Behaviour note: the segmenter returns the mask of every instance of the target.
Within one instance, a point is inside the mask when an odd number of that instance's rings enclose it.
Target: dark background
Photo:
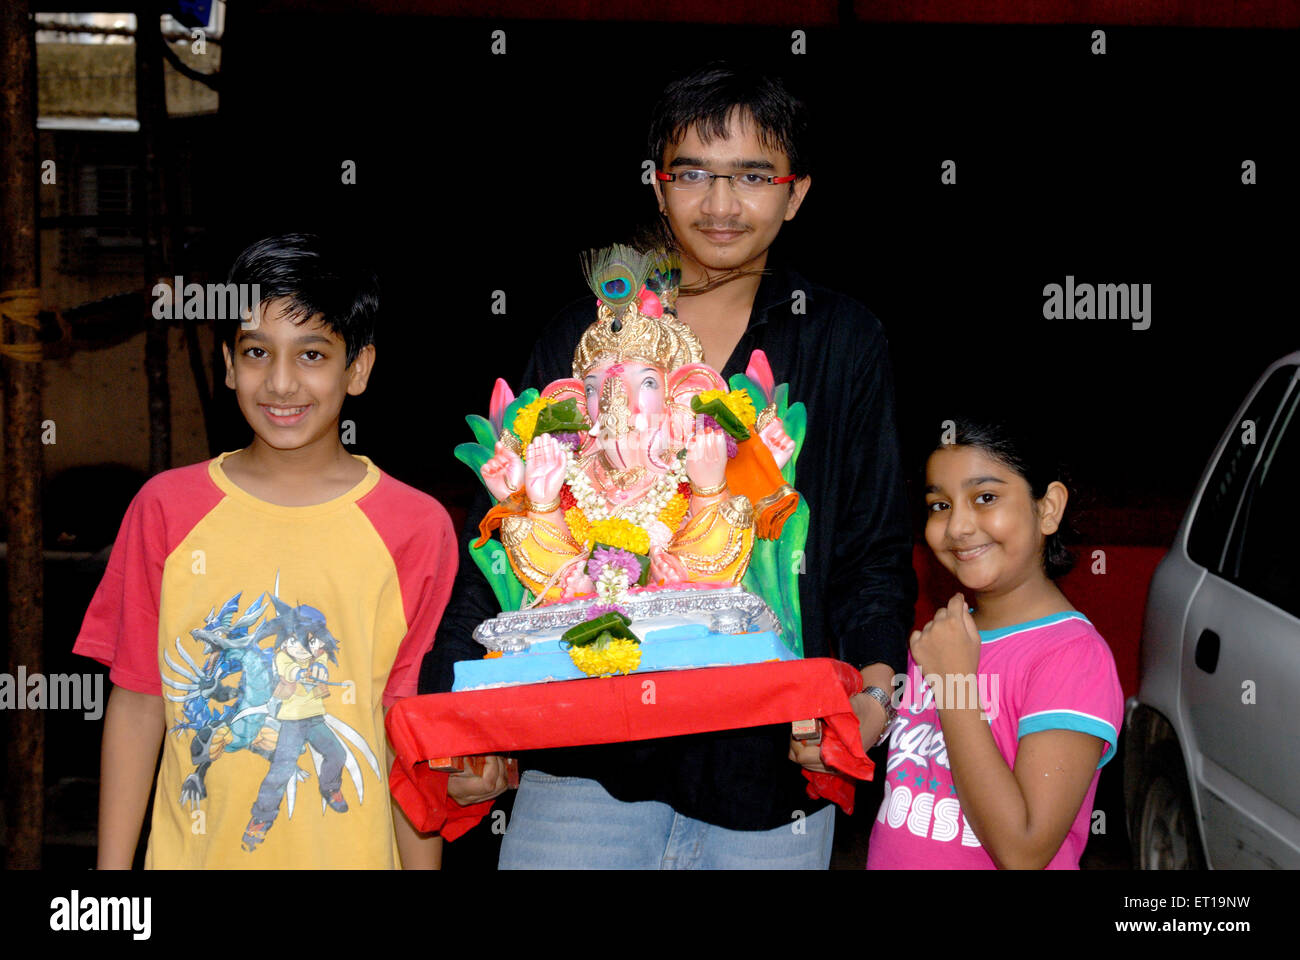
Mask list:
[[[793,56],[788,26],[485,21],[308,13],[261,14],[245,5],[232,10],[223,47],[220,115],[174,124],[188,145],[185,276],[221,278],[241,247],[274,231],[313,229],[350,238],[379,271],[383,290],[376,373],[365,396],[348,401],[359,453],[462,513],[478,482],[451,454],[470,435],[462,416],[486,411],[494,378],[504,376],[518,392],[525,360],[539,327],[584,291],[578,252],[624,238],[656,214],[652,193],[640,180],[650,108],[666,81],[707,59],[730,58],[781,73],[814,110],[813,190],[777,246],[808,279],[852,293],[880,316],[891,342],[908,475],[914,478],[940,421],[970,407],[1037,413],[1065,449],[1077,475],[1080,532],[1087,543],[1167,546],[1210,453],[1249,387],[1270,362],[1300,346],[1294,297],[1296,264],[1295,31],[1106,27],[1107,54],[1090,54],[1092,26],[851,25],[807,29],[807,53]],[[92,829],[95,780],[59,777],[95,769],[99,744],[77,715],[49,716],[50,833]],[[1044,320],[1042,288],[1070,275],[1081,283],[1152,284],[1151,329],[1135,332],[1127,320]],[[68,651],[103,564],[87,561],[50,570],[46,670],[78,673],[89,666]],[[228,391],[218,387],[219,449],[242,447],[249,434]],[[126,476],[94,497],[108,540],[137,483]],[[490,867],[492,839],[481,829],[452,847],[464,867]],[[836,843],[844,864],[856,859],[871,818],[860,813]],[[47,496],[46,527],[72,529],[60,511],[86,498]],[[49,859],[84,867],[92,853],[79,845]],[[940,163],[957,161],[957,185],[940,184]],[[1258,185],[1241,184],[1241,162],[1256,161]],[[491,31],[505,30],[507,54],[491,55]],[[1123,829],[1112,829],[1115,865],[1124,862]],[[1119,810],[1117,778],[1097,802]],[[490,312],[494,290],[506,292],[506,316]],[[356,185],[341,183],[343,161],[356,161]]]
[[[806,54],[792,55],[789,29],[689,25],[492,22],[278,15],[231,26],[210,201],[215,214],[205,256],[220,270],[243,244],[272,231],[310,227],[351,236],[379,269],[384,291],[377,370],[370,391],[344,414],[357,422],[357,447],[399,477],[457,502],[475,483],[450,450],[469,435],[459,416],[486,410],[492,381],[504,375],[515,390],[537,327],[584,290],[576,260],[580,250],[624,238],[656,213],[651,192],[639,179],[650,107],[668,79],[691,66],[721,56],[781,72],[815,110],[814,189],[777,244],[808,278],[853,293],[881,318],[891,340],[909,469],[918,466],[939,420],[969,406],[1035,410],[1057,430],[1093,511],[1092,539],[1166,541],[1213,447],[1245,391],[1269,361],[1300,346],[1290,285],[1295,261],[1296,155],[1283,133],[1293,114],[1294,31],[1107,28],[1107,54],[1091,54],[1091,27],[872,25],[808,30]],[[1042,288],[1069,275],[1084,283],[1151,283],[1152,324],[1140,332],[1123,320],[1044,320]],[[233,404],[224,403],[231,448],[244,440]],[[957,161],[957,185],[940,184],[940,163]],[[1240,183],[1244,159],[1257,162],[1258,185]],[[494,28],[506,31],[506,55],[489,52]],[[491,314],[492,291],[506,291],[507,315]],[[357,163],[356,185],[341,183],[343,160]]]

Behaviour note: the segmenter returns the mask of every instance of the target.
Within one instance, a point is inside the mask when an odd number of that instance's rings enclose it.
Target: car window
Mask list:
[[[1296,616],[1300,615],[1300,513],[1295,507],[1295,498],[1300,485],[1300,395],[1287,402],[1274,437],[1267,443],[1243,501],[1229,567],[1230,579],[1243,588]]]
[[[1268,437],[1274,420],[1297,370],[1295,365],[1284,365],[1273,372],[1251,400],[1242,416],[1234,425],[1234,430],[1205,488],[1189,533],[1187,549],[1192,560],[1216,573],[1223,573],[1227,543],[1246,485]],[[1253,422],[1252,443],[1243,442],[1247,435],[1244,421]]]

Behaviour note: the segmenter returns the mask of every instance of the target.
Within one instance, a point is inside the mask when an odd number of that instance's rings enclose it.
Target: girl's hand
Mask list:
[[[689,481],[697,487],[706,489],[715,487],[724,480],[727,461],[726,435],[724,431],[707,428],[695,432],[687,444],[686,466]]]
[[[551,435],[542,435],[529,445],[525,464],[524,481],[528,499],[534,504],[548,504],[556,500],[564,483],[567,461],[560,443]]]
[[[923,677],[935,674],[943,676],[962,676],[975,674],[978,667],[981,644],[978,631],[966,605],[963,594],[956,593],[945,608],[939,609],[932,620],[922,629],[912,633],[909,642],[912,655]]]

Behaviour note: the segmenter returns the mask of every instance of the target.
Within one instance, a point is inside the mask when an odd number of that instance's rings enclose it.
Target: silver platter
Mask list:
[[[759,631],[769,631],[781,635],[780,621],[761,598],[738,586],[726,588],[699,590],[665,590],[632,596],[620,604],[627,609],[635,627],[637,621],[667,615],[707,612],[714,614],[709,628],[715,633],[734,634]],[[533,636],[541,632],[567,628],[588,619],[587,610],[595,601],[588,599],[551,605],[524,611],[505,612],[480,624],[473,632],[473,638],[489,650],[513,653],[527,650]]]

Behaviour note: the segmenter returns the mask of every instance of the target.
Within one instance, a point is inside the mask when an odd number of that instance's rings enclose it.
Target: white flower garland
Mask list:
[[[687,478],[685,460],[675,458],[672,468],[657,480],[635,505],[630,507],[622,506],[610,511],[603,496],[596,490],[592,482],[570,450],[567,454],[566,480],[575,499],[589,522],[593,524],[614,516],[620,516],[649,533],[649,527],[676,494],[678,486]]]

